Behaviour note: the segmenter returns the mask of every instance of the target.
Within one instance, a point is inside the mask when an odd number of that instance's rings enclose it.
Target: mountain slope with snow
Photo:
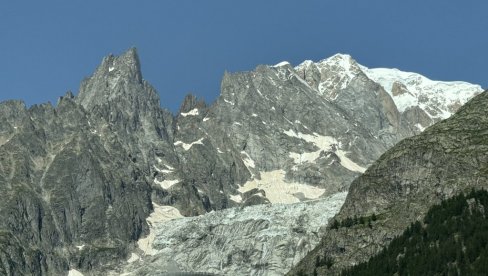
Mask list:
[[[307,60],[294,68],[311,86],[315,87],[320,93],[333,100],[341,90],[346,88],[354,77],[364,73],[368,78],[382,86],[389,94],[392,98],[399,112],[403,114],[408,108],[419,107],[428,114],[428,116],[436,120],[448,118],[461,106],[474,96],[484,91],[479,85],[458,81],[435,81],[428,78],[417,73],[409,72],[405,72],[398,69],[382,68],[369,68],[357,63],[350,55],[344,54],[337,54],[333,56],[315,63],[313,61]]]
[[[406,109],[418,106],[425,110],[430,117],[438,119],[445,119],[451,116],[459,107],[463,105],[470,99],[483,91],[481,86],[459,81],[445,82],[447,81],[433,81],[417,73],[405,72],[396,69],[376,68],[370,69],[362,67],[363,72],[371,79],[383,86],[386,91],[391,95],[397,106],[400,112],[404,112]]]
[[[3,264],[19,264],[5,269],[15,274],[45,273],[58,275],[69,270],[91,273],[101,267],[112,267],[121,259],[137,260],[136,251],[152,252],[150,245],[158,233],[158,225],[171,218],[182,216],[191,217],[235,207],[266,209],[278,204],[300,204],[346,193],[351,182],[363,172],[383,153],[402,139],[415,135],[439,119],[423,109],[434,101],[422,101],[422,95],[432,93],[423,91],[417,105],[402,109],[395,99],[398,92],[372,80],[350,56],[339,54],[318,63],[307,61],[296,67],[284,62],[273,66],[260,65],[250,72],[225,73],[221,85],[221,95],[214,104],[208,105],[191,95],[185,98],[178,114],[174,115],[161,108],[158,93],[143,77],[137,51],[132,48],[123,55],[106,57],[92,75],[83,81],[77,96],[68,93],[54,106],[47,104],[26,107],[22,102],[12,101],[0,103],[0,190],[8,199],[0,203],[0,232],[4,234],[0,242],[0,251],[10,254],[0,254],[0,272]],[[253,232],[246,236],[225,237],[246,239],[258,235]],[[179,248],[177,254],[184,256],[188,248]],[[435,92],[444,103],[444,94]],[[40,248],[33,252],[30,247]]]

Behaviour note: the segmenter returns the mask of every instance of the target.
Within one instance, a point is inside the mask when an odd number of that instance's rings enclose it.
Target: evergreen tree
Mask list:
[[[392,241],[389,246],[368,261],[343,271],[342,275],[474,275],[488,275],[488,220],[484,210],[488,210],[488,192],[482,191],[472,191],[467,195],[461,194],[432,207],[426,214],[423,224],[418,221],[412,224],[399,236]],[[377,219],[374,213],[368,221],[368,226]]]

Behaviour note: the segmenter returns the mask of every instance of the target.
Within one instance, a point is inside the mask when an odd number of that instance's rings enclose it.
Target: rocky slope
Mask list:
[[[474,190],[468,194],[460,194],[431,207],[423,219],[412,224],[399,236],[394,239],[387,247],[364,263],[360,264],[342,272],[344,276],[367,275],[484,275],[488,270],[488,250],[486,246],[488,239],[488,221],[486,217],[486,210],[488,206],[488,192],[484,190]]]
[[[394,95],[372,80],[355,61],[341,54],[330,59],[341,61],[336,66],[320,68],[318,77],[299,66],[295,68],[286,63],[273,66],[259,66],[252,72],[224,74],[221,96],[211,107],[191,96],[187,97],[176,116],[161,108],[158,95],[148,82],[143,79],[136,49],[131,49],[122,55],[105,57],[93,75],[83,81],[77,96],[67,93],[55,106],[44,104],[27,108],[22,102],[9,101],[0,103],[0,189],[6,197],[0,204],[0,272],[7,274],[61,274],[71,269],[90,271],[128,257],[135,250],[144,250],[148,247],[136,242],[156,235],[152,226],[175,215],[192,216],[232,207],[250,206],[262,203],[294,203],[333,195],[346,190],[353,179],[361,173],[382,153],[401,139],[415,134],[435,121],[418,104],[401,111],[396,104]],[[462,105],[465,96],[456,94]],[[344,79],[343,70],[352,71]]]
[[[301,273],[312,273],[317,256],[332,258],[334,264],[328,269],[325,265],[318,268],[319,274],[336,273],[341,269],[366,260],[390,242],[395,236],[400,234],[410,223],[423,217],[430,206],[464,191],[468,191],[474,188],[486,190],[488,177],[488,117],[485,112],[488,107],[488,92],[485,91],[460,108],[454,116],[429,128],[419,135],[402,141],[383,155],[360,177],[353,181],[344,205],[335,218],[340,221],[350,217],[369,217],[374,213],[378,218],[371,228],[361,225],[345,228],[340,228],[327,231],[320,244],[288,274],[297,275]]]

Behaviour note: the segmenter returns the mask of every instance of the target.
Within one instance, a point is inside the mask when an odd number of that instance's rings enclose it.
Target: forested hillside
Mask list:
[[[422,222],[417,221],[409,226],[402,235],[394,239],[389,246],[367,262],[355,266],[348,270],[343,271],[342,275],[467,275],[486,275],[488,271],[488,221],[487,217],[488,199],[488,191],[473,191],[467,195],[461,194],[432,207]]]

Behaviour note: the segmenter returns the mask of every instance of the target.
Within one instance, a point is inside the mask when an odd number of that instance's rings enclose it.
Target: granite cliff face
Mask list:
[[[159,243],[161,230],[169,226],[164,221],[183,216],[194,216],[233,207],[240,208],[248,206],[242,213],[255,213],[252,208],[269,208],[265,206],[252,206],[264,203],[296,203],[289,210],[312,205],[301,201],[338,196],[347,190],[351,181],[360,174],[384,152],[401,139],[416,134],[438,119],[426,110],[429,100],[399,110],[395,96],[406,94],[410,86],[397,84],[389,90],[370,77],[364,68],[347,56],[338,55],[321,63],[334,63],[321,66],[308,62],[294,68],[287,63],[270,66],[258,66],[254,71],[223,75],[221,96],[210,106],[189,95],[176,116],[161,108],[157,92],[143,79],[136,49],[131,49],[122,55],[106,57],[91,77],[83,80],[77,97],[68,92],[56,105],[46,104],[27,107],[20,101],[7,101],[0,104],[0,190],[6,197],[0,204],[0,273],[14,275],[30,274],[37,275],[62,274],[71,269],[88,272],[108,268],[133,254],[138,258],[170,250],[181,264],[187,247],[166,248]],[[257,236],[264,229],[253,226],[256,221],[231,221],[223,225],[209,223],[228,235],[236,235],[234,228],[250,227],[240,246],[249,246],[244,252],[255,252],[255,247],[267,247],[279,257],[262,256],[263,252],[249,257],[247,262],[260,268],[246,268],[261,274],[286,271],[296,260],[284,253],[289,249],[299,256],[305,255],[318,240],[318,235],[307,235],[302,248],[295,245],[296,235],[281,235],[282,240],[289,236],[285,248],[279,249],[275,238],[267,238],[257,245],[244,240]],[[301,226],[306,233],[317,232],[316,221],[324,222],[330,217],[329,213]],[[277,215],[278,219],[261,222],[271,229],[283,225],[282,216]],[[193,249],[199,255],[205,254],[205,242],[198,242]],[[222,263],[221,271],[231,272],[238,267],[232,263]],[[295,212],[301,216],[314,211],[308,207]],[[256,261],[261,257],[275,260],[269,264]],[[466,99],[453,93],[460,106]],[[273,213],[289,208],[270,206]],[[215,271],[215,264],[205,263],[206,267]],[[199,224],[199,220],[181,220]],[[475,93],[478,86],[470,85]]]
[[[472,189],[488,189],[488,117],[485,111],[488,107],[488,92],[485,91],[460,108],[454,116],[429,128],[419,135],[403,140],[383,155],[361,176],[352,182],[347,198],[340,212],[334,218],[339,221],[355,217],[371,217],[374,213],[378,218],[370,227],[359,225],[328,230],[319,245],[288,274],[312,273],[317,259],[326,256],[333,259],[334,264],[329,269],[325,266],[318,266],[317,271],[321,274],[337,274],[341,269],[366,260],[381,249],[404,230],[412,222],[422,218],[430,207],[461,192],[468,192]]]

